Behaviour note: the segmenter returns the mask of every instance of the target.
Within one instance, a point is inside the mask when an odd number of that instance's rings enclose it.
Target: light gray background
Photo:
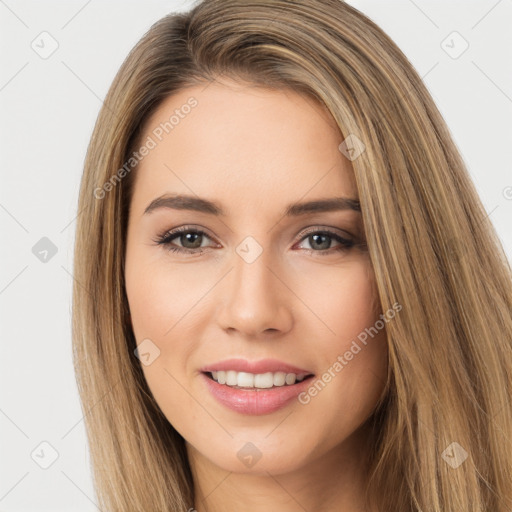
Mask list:
[[[1,60],[0,64],[1,152],[0,224],[2,231],[0,274],[1,349],[0,366],[0,511],[96,511],[83,418],[73,374],[70,333],[72,252],[79,182],[86,148],[100,105],[117,70],[130,49],[156,20],[169,12],[188,9],[191,1],[28,1],[0,0]],[[512,172],[511,116],[512,110],[512,4],[511,0],[447,1],[406,0],[392,1],[354,1],[348,2],[369,16],[393,38],[419,71],[447,122],[510,259],[512,252]],[[58,252],[43,263],[31,251],[42,237],[50,238]],[[45,30],[58,42],[58,49],[45,60],[31,47],[32,40],[40,52],[52,48]],[[470,45],[457,59],[451,56],[462,44],[452,32],[457,31]],[[59,457],[45,470],[40,466],[52,463],[55,449]]]

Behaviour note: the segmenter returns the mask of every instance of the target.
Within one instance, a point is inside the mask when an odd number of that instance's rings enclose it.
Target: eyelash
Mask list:
[[[185,226],[166,232],[153,241],[159,245],[163,245],[166,250],[178,253],[196,254],[200,254],[206,250],[202,248],[191,249],[172,245],[170,241],[185,233],[191,233],[203,236],[212,240],[204,231],[186,226]],[[301,242],[310,236],[315,235],[326,235],[330,238],[334,239],[341,244],[337,247],[321,250],[307,249],[303,249],[309,253],[314,253],[322,256],[331,254],[340,251],[347,251],[356,245],[354,241],[343,238],[337,233],[328,229],[316,229],[305,232],[299,242]]]

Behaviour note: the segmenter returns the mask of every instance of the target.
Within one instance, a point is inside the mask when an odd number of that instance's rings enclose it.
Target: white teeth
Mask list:
[[[240,387],[254,387],[254,384],[255,378],[254,374],[243,372],[239,372],[237,376],[237,383],[236,385]]]
[[[273,385],[273,375],[270,371],[266,373],[262,374],[256,374],[254,377],[254,387],[261,388],[271,388]]]
[[[237,372],[233,371],[227,371],[226,374],[226,384],[231,386],[235,386],[238,385],[237,382]]]
[[[282,372],[276,372],[273,377],[273,382],[274,386],[283,386],[285,383],[286,373]]]
[[[221,384],[243,388],[251,388],[266,389],[274,387],[281,387],[287,385],[291,385],[303,381],[307,374],[303,374],[297,375],[293,373],[277,372],[276,373],[268,372],[261,374],[254,374],[246,372],[238,372],[231,370],[227,371],[212,371],[211,374],[214,380]]]

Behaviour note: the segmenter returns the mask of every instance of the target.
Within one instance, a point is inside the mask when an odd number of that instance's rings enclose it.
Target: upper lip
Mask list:
[[[309,375],[314,373],[312,372],[275,359],[264,359],[257,361],[250,361],[238,358],[234,358],[217,362],[203,367],[201,370],[202,372],[223,371],[227,371],[231,370],[239,372],[244,372],[256,374],[261,374],[269,372],[281,372],[298,374],[304,374]]]

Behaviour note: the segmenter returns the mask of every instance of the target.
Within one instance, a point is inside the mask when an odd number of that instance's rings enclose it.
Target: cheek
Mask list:
[[[199,300],[212,288],[212,275],[194,265],[178,265],[166,262],[161,255],[157,259],[142,250],[138,252],[135,247],[126,262],[125,282],[133,330],[137,344],[150,342],[150,352],[157,354],[148,365],[142,364],[142,369],[150,389],[162,409],[172,411],[172,418],[181,418],[190,416],[190,411],[194,410],[194,402],[181,385],[187,381],[191,366],[186,363],[191,361],[200,341],[199,331],[207,322],[208,317],[204,309],[208,305],[208,300]]]
[[[349,339],[357,336],[360,332],[374,323],[377,318],[377,309],[375,305],[376,293],[371,265],[366,257],[352,258],[343,265],[335,268],[326,266],[315,272],[301,268],[300,276],[294,284],[294,289],[310,311],[305,310],[299,321],[305,321],[310,325],[316,324],[319,339],[315,343],[326,343],[325,349],[336,347],[341,350]]]
[[[315,343],[318,348],[316,352],[322,371],[303,397],[303,405],[310,410],[311,415],[329,413],[333,420],[332,425],[344,425],[349,431],[365,420],[371,412],[385,385],[388,365],[385,322],[381,319],[372,270],[368,261],[352,262],[347,271],[332,272],[328,279],[317,278],[315,288],[310,288],[308,304],[322,322],[317,321]],[[334,430],[332,435],[339,437],[339,430]]]
[[[211,275],[205,275],[200,271],[194,270],[192,266],[168,265],[161,259],[153,262],[147,255],[145,261],[142,254],[135,265],[136,255],[133,255],[133,266],[127,260],[126,277],[126,288],[134,332],[137,341],[147,337],[153,337],[163,342],[172,338],[173,334],[187,324],[186,320],[190,312],[197,309],[196,303],[211,287]]]
[[[152,355],[150,364],[142,364],[142,369],[149,389],[170,423],[179,431],[186,433],[194,426],[197,404],[191,394],[184,391],[183,385],[186,381],[184,361],[187,361],[195,349],[194,338],[186,333],[188,313],[201,295],[196,288],[206,287],[206,283],[193,282],[197,277],[191,272],[178,271],[169,266],[151,262],[149,258],[142,264],[142,256],[135,265],[131,266],[131,261],[127,260],[126,271],[126,289],[129,305],[133,330],[137,344],[151,342],[149,351]],[[176,343],[177,338],[189,340],[186,343]],[[137,257],[132,253],[134,263]]]
[[[335,291],[335,295],[328,303],[328,314],[339,341],[343,344],[345,340],[352,339],[361,333],[364,329],[373,325],[376,319],[376,312],[374,304],[375,292],[369,267],[363,262],[352,266],[351,270],[333,281],[332,287]]]

